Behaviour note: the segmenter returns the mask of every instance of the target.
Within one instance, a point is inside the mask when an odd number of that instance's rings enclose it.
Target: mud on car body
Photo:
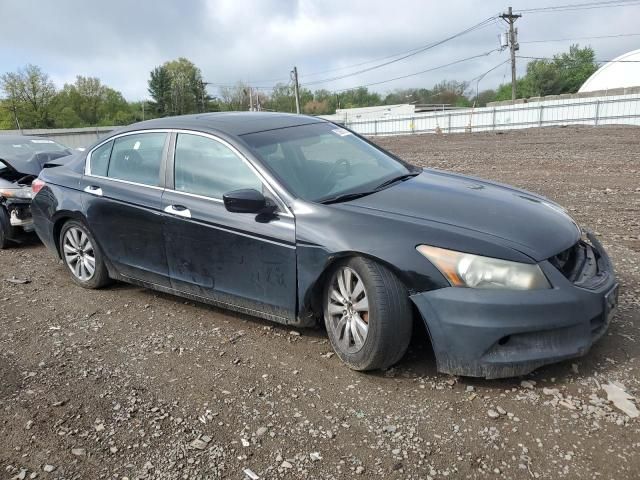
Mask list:
[[[47,138],[29,136],[0,135],[0,249],[4,248],[11,242],[19,242],[24,239],[26,235],[34,230],[30,207],[32,198],[32,182],[46,165],[53,161],[60,162],[60,159],[73,153],[67,148]]]
[[[563,208],[539,195],[482,179],[412,166],[349,130],[318,118],[286,114],[238,112],[163,118],[135,124],[111,134],[62,167],[43,170],[32,206],[36,231],[44,243],[65,263],[73,281],[85,288],[101,288],[113,278],[291,325],[310,326],[323,321],[330,341],[339,358],[356,371],[389,367],[402,358],[411,340],[414,315],[424,323],[433,344],[438,370],[461,375],[500,377],[525,374],[542,365],[584,354],[605,331],[617,304],[617,283],[610,260],[595,236],[584,233]]]

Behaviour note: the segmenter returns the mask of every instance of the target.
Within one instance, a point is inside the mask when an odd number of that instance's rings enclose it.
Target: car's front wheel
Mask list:
[[[389,367],[401,359],[408,348],[412,330],[412,313],[407,290],[394,273],[385,267],[369,259],[361,257],[354,257],[337,264],[330,275],[324,289],[324,319],[330,341],[336,353],[353,370],[371,370]]]
[[[10,223],[10,219],[8,214],[3,206],[0,206],[0,249],[4,249],[8,247],[10,242],[9,238],[13,235],[13,228]]]
[[[73,281],[82,287],[92,289],[100,288],[108,284],[110,281],[107,269],[101,252],[95,240],[85,225],[75,220],[71,220],[64,224],[63,228],[61,229],[59,241],[61,254],[63,261],[70,271]]]

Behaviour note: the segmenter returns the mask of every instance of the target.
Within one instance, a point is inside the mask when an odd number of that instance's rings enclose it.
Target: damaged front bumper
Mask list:
[[[31,212],[31,200],[8,198],[10,199],[4,199],[1,206],[6,209],[9,219],[10,226],[13,227],[14,233],[22,231],[29,233],[34,231],[34,224]]]
[[[516,376],[526,374],[543,365],[584,355],[605,332],[617,305],[618,286],[607,254],[595,238],[589,236],[590,244],[586,244],[597,264],[594,276],[588,281],[581,275],[579,280],[571,279],[549,261],[540,262],[540,266],[553,286],[550,290],[519,291],[460,288],[451,287],[416,294],[410,297],[418,309],[429,331],[436,358],[438,371],[457,375],[496,378]]]

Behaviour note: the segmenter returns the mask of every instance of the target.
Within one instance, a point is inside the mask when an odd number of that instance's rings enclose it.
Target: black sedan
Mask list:
[[[282,114],[254,113],[222,113],[160,119],[134,124],[100,141],[63,167],[46,169],[34,183],[33,215],[38,236],[66,264],[73,280],[84,288],[102,288],[113,278],[295,326],[312,326],[322,318],[332,345],[339,357],[354,370],[386,368],[403,358],[411,337],[414,316],[425,322],[441,372],[491,378],[524,374],[546,363],[583,355],[605,331],[617,304],[617,284],[609,258],[595,236],[584,234],[562,207],[532,193],[480,179],[412,166],[349,130],[317,118]]]
[[[0,250],[6,247],[12,242],[19,242],[25,238],[25,233],[33,232],[33,224],[30,211],[31,195],[31,183],[38,175],[47,163],[72,153],[68,148],[50,139],[36,136],[0,135]]]

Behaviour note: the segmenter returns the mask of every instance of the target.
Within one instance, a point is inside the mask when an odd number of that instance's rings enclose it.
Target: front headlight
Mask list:
[[[526,264],[470,254],[420,244],[416,249],[434,264],[450,283],[453,287],[463,287],[493,289],[530,290],[551,288],[547,279],[537,264]]]
[[[19,186],[21,187],[6,187],[4,188],[0,187],[0,196],[7,198],[32,199],[32,195],[31,188],[27,187]]]

